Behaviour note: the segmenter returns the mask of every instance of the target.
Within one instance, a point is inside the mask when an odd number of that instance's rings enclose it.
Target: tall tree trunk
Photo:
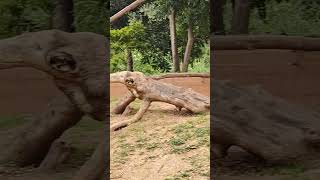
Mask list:
[[[177,43],[176,30],[176,10],[172,8],[169,17],[169,26],[170,30],[171,46],[172,55],[173,67],[172,71],[175,72],[180,72],[179,60],[178,55]]]
[[[193,26],[191,20],[188,25],[188,40],[185,51],[184,56],[182,71],[185,72],[189,71],[188,70],[188,68],[190,61],[191,54],[194,42]]]
[[[211,28],[211,32],[215,34],[225,34],[224,24],[223,19],[223,13],[224,9],[223,9],[226,2],[226,0],[211,0],[210,3],[210,12],[211,20],[210,18],[211,24],[210,22]]]
[[[234,7],[232,21],[232,34],[248,34],[249,19],[250,11],[250,1],[248,0],[235,0],[234,3]]]
[[[127,71],[129,71],[133,72],[133,62],[132,51],[129,49],[127,49]]]
[[[74,21],[73,12],[73,0],[55,0],[54,3],[55,3],[55,7],[53,12],[52,21],[52,27],[53,29],[57,29],[68,32],[74,32],[75,28],[74,30],[73,21]]]

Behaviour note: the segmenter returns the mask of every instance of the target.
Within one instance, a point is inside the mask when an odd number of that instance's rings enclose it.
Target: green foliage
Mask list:
[[[15,1],[9,0],[1,0],[0,3],[0,38],[4,38],[14,36],[23,32],[36,31],[44,29],[48,29],[50,26],[50,15],[52,10],[52,6],[51,1],[43,0],[19,0]]]
[[[126,70],[126,63],[127,55],[126,51],[129,49],[134,52],[133,53],[133,58],[135,63],[139,62],[138,58],[142,58],[139,55],[137,58],[137,53],[134,51],[138,49],[142,49],[146,48],[146,45],[143,39],[145,31],[144,28],[143,24],[139,21],[132,21],[129,25],[124,27],[120,29],[113,29],[109,32],[111,32],[110,38],[111,46],[111,72],[121,71]]]
[[[129,49],[144,48],[143,38],[144,34],[144,28],[143,24],[139,21],[131,21],[129,25],[124,27],[120,29],[115,29],[111,30],[111,35],[110,39],[111,41],[111,47],[114,49],[120,49],[122,50]]]
[[[199,0],[195,1],[189,0],[155,0],[147,2],[141,7],[131,12],[125,17],[121,19],[121,29],[117,25],[112,28],[119,28],[111,30],[112,57],[111,66],[111,71],[126,70],[126,49],[133,49],[134,71],[141,71],[147,74],[161,73],[170,71],[172,65],[171,50],[168,15],[171,8],[175,8],[177,12],[177,41],[179,57],[182,61],[187,41],[187,33],[186,28],[189,21],[193,22],[195,38],[195,42],[192,50],[191,59],[191,63],[196,59],[198,64],[202,63],[204,58],[202,54],[204,47],[207,42],[209,31],[209,20],[208,16],[209,10],[208,1]],[[129,0],[121,0],[118,5],[112,0],[110,5],[118,10],[119,10],[132,2]],[[138,28],[134,28],[132,23],[136,22],[140,22],[142,26]],[[111,12],[115,13],[114,11],[112,8]],[[194,71],[201,71],[198,69]]]
[[[109,17],[109,12],[108,8],[109,4],[109,0],[74,0],[74,9],[75,21],[74,23],[77,31],[82,31],[93,32],[106,35],[109,36],[109,19],[106,17]]]
[[[209,73],[210,71],[210,49],[209,44],[206,44],[201,50],[201,56],[197,58],[191,63],[189,68],[189,72],[202,73],[206,72]]]
[[[51,18],[54,7],[53,1],[43,0],[0,0],[0,38],[5,38],[21,34],[21,33],[28,32],[38,31],[47,29],[51,29]],[[109,30],[108,15],[109,12],[108,7],[109,0],[74,0],[74,15],[76,31],[86,31],[109,35],[108,34]]]
[[[251,18],[250,31],[253,33],[266,33],[277,34],[300,35],[314,35],[319,34],[320,30],[320,4],[314,1],[295,0],[278,2],[274,0],[270,0],[266,6],[266,18],[265,22],[258,18],[257,9],[254,9],[251,14]]]
[[[294,0],[281,0],[283,1],[275,0],[267,0],[265,9],[266,11],[266,16],[262,19],[257,6],[251,10],[249,30],[250,34],[280,34],[293,35],[316,36],[320,36],[320,1]],[[225,27],[227,34],[231,32],[232,8],[230,0],[228,0],[225,7],[224,16],[224,21]]]

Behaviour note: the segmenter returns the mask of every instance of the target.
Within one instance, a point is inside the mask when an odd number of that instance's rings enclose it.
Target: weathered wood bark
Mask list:
[[[111,131],[114,131],[118,129],[129,125],[136,122],[141,119],[143,115],[147,110],[150,107],[151,101],[147,100],[145,100],[142,105],[138,112],[134,115],[134,117],[128,120],[122,121],[111,126]]]
[[[111,17],[110,18],[110,23],[112,23],[123,16],[127,13],[131,11],[141,5],[146,1],[144,0],[137,0],[135,1],[120,11]]]
[[[115,107],[112,111],[112,113],[116,114],[120,114],[124,112],[125,111],[127,106],[137,98],[130,92],[126,94],[123,98],[119,100]]]
[[[223,36],[211,35],[210,44],[213,50],[244,50],[267,49],[282,49],[295,50],[316,51],[320,51],[320,38],[305,37],[299,36],[292,36],[270,35],[260,35],[238,36]]]
[[[212,117],[212,150],[214,158],[225,157],[228,153],[229,146],[237,146],[267,161],[275,163],[287,163],[307,161],[309,160],[319,158],[320,144],[320,114],[297,105],[290,104],[279,98],[274,97],[258,87],[240,88],[229,83],[214,81],[213,96],[214,108],[211,113]]]
[[[232,26],[231,33],[234,34],[248,34],[249,21],[250,9],[250,1],[248,0],[235,0],[234,9],[232,19]]]
[[[182,72],[188,72],[188,67],[190,62],[191,54],[194,42],[194,40],[193,27],[192,22],[189,22],[187,31],[188,33],[187,32],[188,36],[188,39],[184,55],[183,63]]]
[[[73,19],[74,21],[73,14],[73,0],[55,0],[54,3],[55,7],[53,13],[51,23],[52,23],[52,27],[53,29],[57,29],[68,32],[74,32]]]
[[[197,113],[208,111],[210,107],[209,97],[205,96],[190,89],[179,87],[159,81],[155,80],[151,77],[146,77],[143,73],[139,72],[132,72],[124,71],[122,72],[114,73],[110,75],[110,82],[121,83],[127,86],[128,90],[132,93],[133,96],[140,99],[144,101],[143,105],[135,116],[131,119],[111,126],[111,130],[115,130],[128,125],[139,120],[148,108],[151,102],[156,101],[165,102],[174,105],[179,108],[184,108],[192,112]],[[130,103],[132,98],[129,96],[119,103],[118,109],[124,110],[126,106]]]
[[[45,157],[50,148],[52,142],[61,136],[63,132],[76,124],[81,118],[83,114],[69,102],[69,100],[65,98],[59,98],[49,105],[48,110],[41,115],[37,117],[29,123],[23,127],[18,128],[13,130],[17,135],[8,141],[7,145],[4,144],[0,150],[0,162],[12,162],[20,166],[23,166],[35,164],[39,164]]]
[[[180,64],[178,54],[177,42],[176,31],[176,10],[173,8],[172,7],[169,17],[169,23],[170,35],[171,47],[171,51],[173,66],[172,71],[175,72],[180,72]]]
[[[41,163],[38,169],[41,170],[54,170],[60,165],[66,161],[69,157],[71,153],[72,149],[72,147],[59,139],[57,139],[52,143],[49,151],[45,158]]]

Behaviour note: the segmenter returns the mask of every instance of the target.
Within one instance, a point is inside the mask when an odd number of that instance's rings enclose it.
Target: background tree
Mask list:
[[[194,59],[200,60],[203,54],[205,48],[209,48],[205,44],[208,38],[209,30],[208,5],[208,1],[177,1],[154,0],[152,1],[147,1],[140,7],[127,14],[123,17],[119,19],[119,23],[112,26],[113,29],[119,29],[125,26],[129,26],[130,22],[136,21],[140,21],[144,27],[144,33],[137,35],[142,37],[144,45],[143,48],[136,48],[136,50],[132,52],[132,56],[135,62],[135,69],[147,73],[155,73],[172,71],[176,72],[180,71],[180,58],[182,63],[184,58],[188,66],[184,66],[184,70],[186,71],[189,64],[193,64]],[[116,70],[125,70],[126,65],[125,56],[121,55],[121,61],[113,58],[112,64],[122,68]],[[117,56],[122,53],[114,51],[113,57]],[[187,49],[188,35],[189,33],[189,44]],[[173,16],[172,12],[174,12],[174,18],[169,18]],[[126,1],[129,4],[133,1]],[[197,8],[193,7],[198,4]],[[123,4],[123,8],[127,5]],[[194,13],[192,9],[196,9]],[[192,26],[189,22],[193,22]],[[188,26],[190,30],[188,34]],[[193,18],[187,18],[193,16]],[[170,24],[170,19],[172,20]]]

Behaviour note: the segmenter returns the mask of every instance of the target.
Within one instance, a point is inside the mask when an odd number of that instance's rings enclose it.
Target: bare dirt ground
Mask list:
[[[158,102],[153,102],[150,108],[140,121],[111,134],[111,179],[128,180],[142,180],[146,179],[161,180],[191,179],[202,180],[210,179],[210,118],[208,113],[198,115],[190,114],[185,111],[179,112],[175,111],[175,106],[169,104]],[[164,81],[177,85],[185,87],[190,87],[197,91],[209,96],[209,79],[195,78],[176,78],[174,79],[167,79]],[[111,106],[113,107],[117,99],[124,95],[127,91],[125,87],[119,84],[112,84],[111,92],[112,102]],[[111,123],[119,122],[124,118],[129,118],[139,109],[140,101],[136,101],[131,105],[133,111],[129,116],[111,115]]]
[[[111,134],[111,179],[134,180],[153,179],[157,180],[190,179],[209,179],[210,161],[210,154],[209,147],[210,141],[209,114],[195,115],[184,112],[179,113],[174,111],[175,107],[161,103],[153,103],[150,109],[146,114],[141,121],[119,131]],[[118,116],[112,116],[112,123],[120,121],[124,117]],[[140,105],[137,102],[135,106]]]

